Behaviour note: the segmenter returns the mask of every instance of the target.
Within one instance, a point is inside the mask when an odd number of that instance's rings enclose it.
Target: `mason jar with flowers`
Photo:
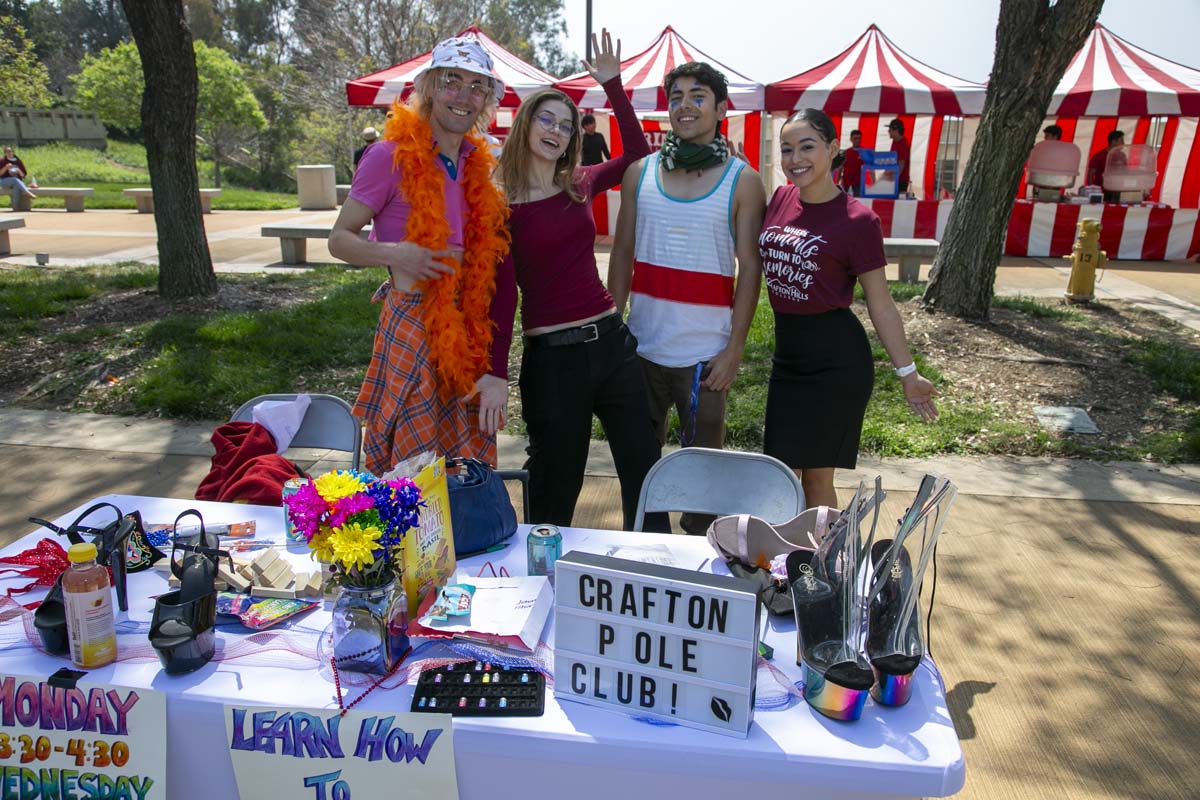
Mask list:
[[[351,470],[337,470],[320,476],[284,499],[295,530],[303,535],[314,558],[331,567],[332,579],[339,587],[333,610],[333,656],[336,669],[387,675],[402,659],[409,648],[407,629],[407,604],[400,586],[403,541],[407,531],[418,525],[422,500],[420,490],[407,478],[382,481],[367,473]]]

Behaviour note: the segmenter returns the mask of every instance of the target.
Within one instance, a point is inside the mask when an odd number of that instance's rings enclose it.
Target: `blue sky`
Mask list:
[[[942,71],[979,82],[987,78],[992,60],[999,0],[858,0],[848,3],[795,0],[696,0],[670,3],[659,0],[593,0],[593,28],[608,27],[623,39],[623,58],[645,49],[668,23],[697,47],[736,70],[763,83],[779,80],[817,65],[840,53],[874,21],[902,50]],[[1171,60],[1200,69],[1200,49],[1196,42],[1200,26],[1200,0],[1107,0],[1099,21],[1120,37]],[[583,55],[586,0],[565,0],[565,17],[568,27],[567,50]]]

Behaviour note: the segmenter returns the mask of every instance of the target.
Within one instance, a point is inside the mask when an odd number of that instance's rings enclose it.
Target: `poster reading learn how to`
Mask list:
[[[225,706],[227,740],[241,800],[280,800],[284,798],[304,798],[308,800],[364,800],[396,796],[457,800],[451,715],[347,711],[233,706]]]
[[[7,800],[159,800],[166,798],[165,700],[161,692],[80,681],[74,688],[55,687],[41,678],[0,673],[0,797]]]

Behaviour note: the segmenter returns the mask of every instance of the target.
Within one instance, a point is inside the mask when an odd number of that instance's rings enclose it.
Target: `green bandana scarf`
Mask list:
[[[676,169],[699,170],[725,163],[729,156],[728,146],[725,138],[719,132],[711,143],[700,145],[681,141],[673,131],[667,134],[663,145],[660,150],[660,157],[666,170],[671,171]]]

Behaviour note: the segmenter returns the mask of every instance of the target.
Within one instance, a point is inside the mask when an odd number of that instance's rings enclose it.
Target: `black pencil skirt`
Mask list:
[[[795,468],[855,468],[865,411],[873,389],[874,367],[870,344],[863,326],[850,309],[837,309],[813,315],[775,313],[775,351],[766,407],[764,452]]]

